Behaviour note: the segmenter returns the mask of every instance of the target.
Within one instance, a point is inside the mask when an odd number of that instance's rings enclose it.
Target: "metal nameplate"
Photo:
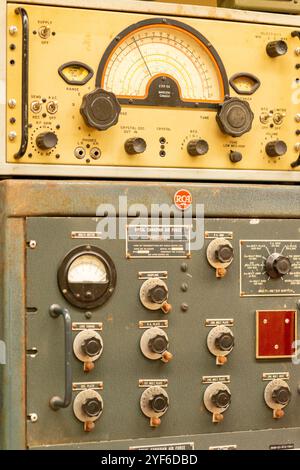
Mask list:
[[[168,385],[168,379],[139,379],[138,384],[139,387],[142,388],[147,388],[153,386],[167,387]]]
[[[101,381],[97,381],[99,382],[74,382],[72,385],[73,392],[74,391],[79,391],[91,389],[96,390],[102,390],[103,388],[103,382]]]
[[[88,330],[92,330],[101,331],[103,327],[103,324],[100,322],[94,323],[74,322],[76,323],[72,323],[72,330],[75,331],[80,331],[88,329]]]
[[[71,238],[74,239],[100,239],[102,238],[102,234],[99,232],[78,232],[72,231],[71,234]]]
[[[188,443],[183,443],[165,444],[159,445],[141,446],[137,446],[129,447],[129,450],[148,450],[163,451],[168,450],[172,451],[189,450],[194,450],[194,442],[186,442]]]
[[[297,450],[299,449],[295,449],[295,444],[291,443],[286,443],[288,444],[283,444],[271,445],[269,446],[269,450]]]
[[[209,384],[221,382],[224,383],[230,383],[230,375],[225,375],[221,376],[203,376],[202,379],[202,383],[205,384]]]
[[[129,258],[190,258],[191,256],[191,227],[187,225],[128,225],[126,233],[126,257]]]
[[[227,231],[205,231],[205,239],[226,238],[224,239],[233,239],[233,232]]]
[[[237,449],[237,445],[224,445],[220,446],[211,446],[210,445],[209,450],[215,450],[219,451],[226,450],[235,450]]]
[[[234,326],[234,319],[206,319],[205,322],[205,326],[207,327],[224,326]]]
[[[257,297],[262,296],[266,297],[287,296],[300,296],[300,240],[240,240],[240,297]],[[265,265],[267,258],[273,253],[283,254],[290,259],[292,267],[291,271],[285,276],[275,280],[270,278],[266,272]]]
[[[139,321],[139,328],[142,329],[146,329],[154,327],[163,328],[168,328],[168,320],[147,320],[145,321]]]
[[[168,277],[168,272],[166,271],[142,271],[138,273],[138,278],[141,280],[145,280],[154,278],[167,279]]]
[[[289,380],[290,379],[290,375],[289,372],[269,372],[267,373],[263,373],[262,376],[262,380],[265,381],[271,381],[277,379]]]

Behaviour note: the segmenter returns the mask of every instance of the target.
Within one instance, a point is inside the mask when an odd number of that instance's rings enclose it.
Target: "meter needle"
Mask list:
[[[150,76],[152,76],[152,75],[146,61],[136,40],[134,36],[133,39],[133,40],[136,45],[139,52],[144,62],[146,68]]]

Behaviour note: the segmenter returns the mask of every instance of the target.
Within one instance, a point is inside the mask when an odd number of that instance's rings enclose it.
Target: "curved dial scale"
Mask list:
[[[72,263],[69,268],[68,273],[68,281],[71,283],[104,283],[108,282],[107,273],[105,266],[100,259],[93,255],[83,255],[76,258]]]
[[[219,56],[210,43],[198,31],[183,23],[174,20],[158,19],[144,21],[132,25],[117,36],[107,49],[99,65],[96,81],[96,86],[113,93],[117,96],[119,102],[125,104],[157,106],[199,107],[215,108],[223,103],[225,96],[229,94],[226,72]]]

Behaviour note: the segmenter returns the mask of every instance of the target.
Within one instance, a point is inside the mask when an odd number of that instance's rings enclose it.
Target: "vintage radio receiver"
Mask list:
[[[207,7],[183,6],[145,2],[110,2],[94,0],[87,5],[64,0],[49,6],[41,2],[1,4],[7,7],[6,50],[6,118],[1,166],[1,174],[87,177],[100,177],[273,180],[300,181],[300,21],[298,17],[232,11]]]
[[[231,8],[268,11],[273,12],[280,12],[285,13],[300,14],[300,0],[219,0],[218,2],[219,6]]]

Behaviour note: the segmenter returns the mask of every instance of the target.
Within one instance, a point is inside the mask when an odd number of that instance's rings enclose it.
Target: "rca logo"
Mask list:
[[[176,192],[174,196],[174,202],[176,207],[180,210],[186,210],[191,206],[192,202],[192,196],[189,190],[181,189]]]

